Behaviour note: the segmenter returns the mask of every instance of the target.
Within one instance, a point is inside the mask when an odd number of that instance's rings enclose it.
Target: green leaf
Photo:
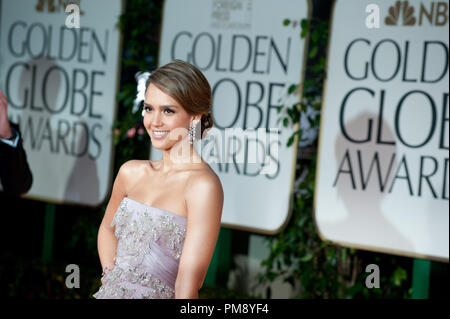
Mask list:
[[[290,136],[287,142],[287,146],[289,147],[293,144],[295,137],[295,135],[291,135],[293,136]]]
[[[308,253],[308,254],[301,258],[300,259],[301,262],[308,262],[313,258],[313,254],[312,253]]]
[[[402,281],[407,279],[407,274],[405,270],[401,267],[397,267],[392,276],[393,280],[395,286],[399,287],[402,285]]]
[[[317,42],[319,38],[319,34],[320,35],[318,30],[317,29],[313,31],[311,37],[313,42],[316,43],[317,43]]]
[[[291,22],[291,20],[290,19],[286,19],[283,21],[283,25],[286,26],[288,26]]]
[[[269,271],[268,276],[269,281],[273,282],[276,277],[277,274],[274,272],[270,272]]]
[[[312,48],[309,54],[309,58],[313,58],[317,55],[318,47],[316,46]]]
[[[327,257],[329,262],[332,262],[334,259],[336,250],[335,249],[332,245],[331,248],[330,246],[327,252]]]
[[[308,24],[308,20],[306,19],[302,19],[301,22],[301,28],[304,29],[308,29],[309,25]]]
[[[277,114],[281,113],[281,112],[283,108],[281,105],[276,107],[277,113]]]
[[[295,90],[296,91],[299,86],[298,84],[293,84],[289,86],[288,90],[288,94],[292,94]]]
[[[300,34],[301,39],[302,38],[305,38],[308,32],[306,29],[303,29]]]

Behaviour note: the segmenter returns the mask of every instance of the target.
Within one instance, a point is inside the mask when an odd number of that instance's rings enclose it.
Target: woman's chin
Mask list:
[[[156,149],[164,151],[169,150],[178,142],[176,141],[174,141],[169,138],[158,139],[156,138],[151,138],[152,147]]]
[[[168,143],[161,141],[155,140],[157,141],[151,140],[152,147],[159,150],[163,150],[162,151],[170,149],[170,145]]]
[[[187,139],[182,140],[184,139],[179,138],[178,140],[164,139],[152,139],[151,137],[151,143],[153,148],[163,151],[167,151],[170,150],[175,147],[177,149],[181,146],[182,148],[182,144],[185,143],[189,146]]]

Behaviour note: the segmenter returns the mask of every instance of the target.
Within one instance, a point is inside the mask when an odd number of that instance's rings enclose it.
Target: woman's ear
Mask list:
[[[193,115],[191,118],[191,122],[192,120],[194,124],[198,124],[200,121],[202,116],[201,114],[199,115]]]

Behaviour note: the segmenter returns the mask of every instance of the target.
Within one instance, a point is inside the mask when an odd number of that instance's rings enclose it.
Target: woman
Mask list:
[[[198,292],[202,285],[213,253],[219,232],[223,203],[223,192],[220,180],[214,172],[195,150],[193,144],[199,133],[212,127],[211,107],[212,99],[211,89],[207,80],[199,70],[186,62],[175,60],[155,70],[147,80],[143,116],[143,123],[151,139],[153,147],[163,151],[162,161],[132,160],[122,165],[115,180],[111,197],[98,232],[98,252],[103,269],[102,286],[94,298],[198,298]]]

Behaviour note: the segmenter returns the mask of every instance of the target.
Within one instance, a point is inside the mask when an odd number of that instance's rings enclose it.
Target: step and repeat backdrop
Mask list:
[[[328,53],[328,67],[321,124],[315,205],[315,219],[321,237],[346,246],[409,256],[447,261],[449,257],[449,31],[449,1],[377,1],[347,0],[334,2]]]
[[[333,2],[319,143],[315,200],[315,222],[321,238],[345,246],[407,256],[448,261],[449,251],[449,71],[449,1],[382,1],[346,0]],[[286,147],[287,140],[298,127],[280,128],[278,106],[299,102],[302,92],[287,94],[291,85],[303,82],[306,56],[305,40],[300,37],[300,21],[311,17],[310,1],[290,0],[275,1],[265,0],[165,0],[163,7],[159,61],[160,66],[178,58],[195,65],[204,73],[212,87],[214,99],[212,109],[215,125],[206,139],[196,146],[221,179],[225,194],[223,226],[265,234],[278,233],[289,221],[297,155],[295,147]],[[66,12],[68,2],[6,0],[0,2],[0,88],[9,100],[9,118],[21,126],[24,145],[34,177],[33,187],[25,197],[52,202],[96,206],[105,201],[112,185],[112,126],[115,119],[121,48],[120,34],[116,26],[124,5],[118,0],[81,1],[80,6]],[[151,160],[160,160],[161,152],[151,148]],[[298,22],[284,26],[285,19]]]
[[[81,5],[68,6],[69,1],[58,1],[2,0],[0,6],[0,88],[9,100],[8,113],[11,122],[19,123],[23,137],[24,146],[33,175],[33,186],[25,197],[59,203],[71,203],[96,207],[103,202],[111,186],[113,144],[111,131],[116,112],[116,94],[119,76],[120,34],[116,26],[122,10],[122,2],[118,0],[82,1]]]

